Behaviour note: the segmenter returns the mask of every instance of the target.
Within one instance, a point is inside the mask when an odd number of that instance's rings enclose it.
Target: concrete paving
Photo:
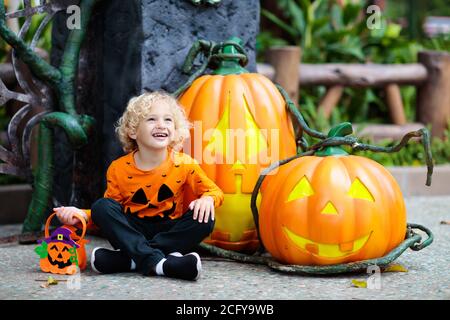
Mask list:
[[[409,249],[395,261],[408,269],[407,273],[381,273],[380,278],[380,287],[373,289],[352,287],[352,280],[369,280],[369,275],[364,273],[333,276],[311,276],[289,275],[274,271],[265,266],[240,263],[207,256],[203,258],[203,276],[196,282],[185,281],[160,277],[145,277],[136,273],[129,273],[110,275],[97,275],[89,267],[80,275],[79,287],[74,280],[71,287],[64,282],[45,288],[40,287],[42,283],[35,280],[45,280],[49,274],[42,273],[39,268],[38,257],[33,250],[37,245],[0,244],[0,299],[107,299],[196,300],[268,300],[333,299],[450,299],[450,225],[441,224],[440,221],[450,221],[450,196],[441,197],[414,197],[405,199],[408,212],[408,222],[422,224],[433,231],[436,240],[430,246],[417,253]],[[0,225],[0,237],[16,233],[20,230],[20,225]],[[109,246],[105,240],[97,237],[87,236],[91,242],[87,246],[88,255],[95,246]],[[75,279],[68,276],[52,276],[57,279]]]

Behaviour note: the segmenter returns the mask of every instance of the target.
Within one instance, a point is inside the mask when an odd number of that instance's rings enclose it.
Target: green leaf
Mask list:
[[[312,6],[311,1],[312,0],[299,0],[300,5],[302,9],[306,11]]]
[[[334,31],[332,30],[323,34],[323,40],[325,40],[328,44],[333,43],[340,41],[346,37],[350,35],[350,33],[348,30],[344,29],[340,30],[336,30]]]
[[[335,43],[328,46],[327,45],[327,49],[333,52],[346,56],[354,57],[360,61],[364,61],[365,57],[361,49],[361,47],[359,47],[350,43],[344,44],[339,43]]]
[[[343,24],[342,10],[340,6],[336,4],[333,4],[331,11],[331,23],[335,30],[339,30],[343,29],[344,23]]]
[[[398,38],[402,29],[401,25],[392,23],[390,23],[387,27],[385,32],[385,36],[389,38]]]
[[[320,8],[323,2],[323,0],[315,0],[312,4],[311,1],[309,1],[310,5],[312,11],[315,12]]]
[[[316,33],[316,36],[322,33],[323,32],[325,32],[326,28],[324,28],[329,22],[329,17],[324,17],[316,19],[315,19],[313,23],[312,28],[313,33]]]
[[[261,14],[272,22],[279,27],[288,33],[294,38],[300,37],[299,36],[299,35],[295,29],[287,24],[272,13],[265,9],[261,9]]]
[[[36,247],[34,251],[38,254],[41,259],[46,258],[48,255],[48,249],[47,251],[48,244],[44,241],[43,241],[40,246]]]
[[[348,122],[343,122],[332,127],[329,132],[328,135],[328,137],[344,137],[353,133],[352,124]]]
[[[354,3],[347,3],[344,8],[343,11],[343,22],[346,26],[347,25],[352,22],[356,22],[357,19],[359,14],[363,8],[360,4]]]
[[[303,34],[305,30],[306,26],[304,14],[302,10],[298,5],[293,2],[289,2],[288,5],[288,9],[293,21],[292,21],[298,33],[299,34]]]

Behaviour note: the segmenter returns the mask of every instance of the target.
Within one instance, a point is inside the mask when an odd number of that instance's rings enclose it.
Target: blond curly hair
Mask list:
[[[192,125],[188,120],[183,109],[175,98],[169,94],[163,91],[156,91],[154,92],[146,92],[139,96],[131,98],[127,106],[125,111],[121,117],[117,122],[115,130],[125,152],[131,152],[138,149],[138,146],[135,139],[130,138],[129,134],[134,134],[137,130],[140,122],[148,117],[154,104],[161,101],[167,105],[174,118],[175,132],[175,139],[170,143],[169,147],[175,150],[180,150],[182,147],[183,141],[190,136],[190,129]]]

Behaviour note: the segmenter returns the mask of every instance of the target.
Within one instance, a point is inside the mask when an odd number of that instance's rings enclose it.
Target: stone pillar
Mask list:
[[[181,73],[181,68],[188,51],[195,40],[204,39],[215,41],[224,41],[233,36],[239,36],[243,41],[250,61],[247,70],[256,71],[255,52],[256,36],[259,31],[259,0],[238,1],[234,0],[223,0],[219,6],[195,6],[184,0],[110,0],[101,2],[95,10],[90,24],[88,36],[81,54],[77,100],[78,112],[93,115],[97,120],[97,133],[90,145],[76,152],[74,161],[66,140],[62,134],[58,134],[56,146],[55,198],[63,205],[72,204],[88,208],[104,191],[106,170],[111,161],[122,155],[121,147],[114,133],[114,124],[123,112],[129,99],[143,92],[162,89],[173,93],[189,77]],[[53,36],[52,63],[58,64],[68,31],[65,25],[65,17],[63,13],[55,19],[53,26]]]

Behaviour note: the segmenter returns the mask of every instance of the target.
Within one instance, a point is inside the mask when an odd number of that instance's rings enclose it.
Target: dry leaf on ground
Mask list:
[[[367,288],[367,281],[365,280],[355,280],[355,279],[351,281],[353,286],[353,287],[362,288]]]
[[[48,285],[56,285],[58,284],[58,280],[56,280],[51,276],[49,276],[47,281]]]
[[[51,285],[56,285],[58,284],[58,280],[54,279],[52,276],[48,276],[48,278],[46,282],[40,285],[40,287],[44,288],[48,288]]]
[[[408,272],[408,269],[402,265],[400,264],[393,264],[391,265],[390,265],[384,269],[383,268],[383,272]]]

